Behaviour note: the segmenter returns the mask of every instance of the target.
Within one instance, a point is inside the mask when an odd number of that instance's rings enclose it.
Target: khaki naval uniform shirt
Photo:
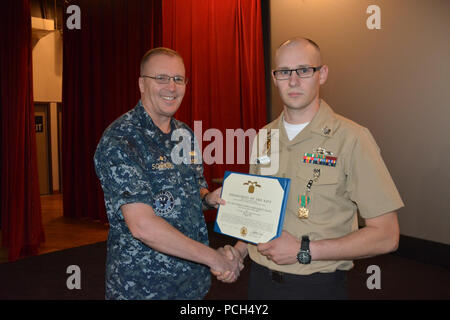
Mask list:
[[[396,187],[381,157],[379,148],[368,129],[361,126],[352,121],[334,113],[332,109],[321,99],[319,110],[310,123],[292,140],[288,139],[283,123],[283,114],[263,128],[279,130],[279,170],[274,176],[290,178],[291,182],[283,229],[300,239],[302,235],[309,235],[311,241],[343,237],[357,229],[357,209],[363,218],[373,218],[396,210],[404,206]],[[350,270],[353,266],[353,261],[313,261],[309,264],[278,265],[258,253],[255,245],[248,244],[250,258],[257,263],[270,269],[288,273],[306,275],[318,272],[333,272],[337,270]],[[331,152],[337,158],[336,167],[302,162],[305,153],[313,153],[319,146]],[[297,214],[299,206],[298,196],[305,193],[308,181],[313,178],[313,168],[320,168],[320,177],[311,187],[308,219],[299,219]],[[250,165],[250,174],[260,174],[261,165]]]

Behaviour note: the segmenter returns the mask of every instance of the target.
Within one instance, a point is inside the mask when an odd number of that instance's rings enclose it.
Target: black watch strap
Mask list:
[[[207,192],[207,194],[206,192],[202,198],[202,202],[203,206],[207,209],[205,210],[215,209],[213,205],[212,207],[206,200],[206,196],[211,192]]]
[[[297,255],[297,259],[300,264],[308,264],[311,262],[310,247],[310,241],[308,236],[302,236],[301,241],[301,247],[299,252]]]
[[[301,246],[301,250],[304,251],[309,251],[310,241],[309,237],[307,236],[302,236]]]

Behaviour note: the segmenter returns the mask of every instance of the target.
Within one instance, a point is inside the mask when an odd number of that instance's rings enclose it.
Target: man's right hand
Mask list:
[[[212,268],[211,267],[211,271],[217,278],[219,280],[226,283],[231,283],[237,280],[239,276],[240,272],[244,267],[243,261],[246,255],[242,255],[234,246],[226,245],[222,248],[217,249],[218,254],[219,253],[231,263],[232,267],[221,272]]]
[[[211,267],[211,273],[216,276],[218,280],[226,283],[230,283],[234,282],[239,278],[240,272],[244,266],[242,261],[233,247],[227,245],[222,248],[218,248],[216,251],[218,254],[217,262],[215,266]]]

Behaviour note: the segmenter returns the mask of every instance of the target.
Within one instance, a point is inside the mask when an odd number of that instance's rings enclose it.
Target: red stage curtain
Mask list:
[[[181,107],[175,117],[193,127],[195,121],[201,120],[203,132],[211,127],[222,131],[224,146],[226,141],[226,129],[240,129],[246,130],[250,128],[257,130],[266,124],[265,78],[261,10],[260,0],[223,0],[219,1],[201,0],[164,0],[163,5],[163,45],[177,51],[183,56],[189,81],[185,97]],[[235,143],[234,164],[226,164],[226,153],[231,150],[223,151],[223,165],[205,165],[205,174],[211,189],[218,186],[211,183],[211,179],[223,177],[225,170],[248,172],[248,150],[246,154],[246,164],[242,165],[237,164],[237,152]],[[212,142],[204,141],[202,146],[203,150]],[[207,220],[213,219],[207,216]]]
[[[82,0],[72,1],[68,5],[79,5],[81,13],[81,29],[68,30],[66,25],[64,29],[62,130],[63,168],[63,193],[64,215],[68,217],[88,217],[107,222],[102,191],[94,169],[93,156],[101,135],[108,125],[119,116],[134,107],[140,97],[138,82],[140,61],[145,52],[153,47],[160,46],[161,40],[161,0],[150,1],[146,0]],[[66,13],[63,21],[67,21],[68,16]]]
[[[3,246],[8,247],[8,259],[12,261],[29,254],[35,254],[40,243],[44,241],[44,233],[41,220],[41,209],[38,178],[34,116],[32,69],[31,24],[30,0],[20,0],[3,2],[0,12],[0,29],[2,33],[1,66],[0,78],[1,90],[0,106],[1,110],[1,196],[2,240]]]

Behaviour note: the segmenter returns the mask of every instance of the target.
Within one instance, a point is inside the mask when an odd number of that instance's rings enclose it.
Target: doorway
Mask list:
[[[44,195],[52,193],[53,188],[52,185],[52,175],[50,139],[49,113],[50,103],[35,103],[35,123],[36,141],[37,151],[38,173],[40,194]]]

